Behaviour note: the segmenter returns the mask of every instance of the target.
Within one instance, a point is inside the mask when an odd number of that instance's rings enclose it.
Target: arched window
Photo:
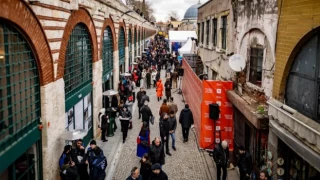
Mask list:
[[[104,31],[103,44],[103,52],[102,56],[103,62],[103,75],[105,75],[112,71],[113,67],[113,48],[114,50],[113,43],[113,38],[111,29],[108,25]]]
[[[119,51],[119,65],[120,65],[124,64],[125,60],[125,33],[123,28],[121,27],[119,30],[119,38],[118,45],[119,49],[118,47]]]
[[[40,122],[41,109],[40,100],[40,86],[38,69],[35,57],[30,45],[22,34],[13,26],[2,21],[0,24],[0,152],[2,161],[6,157],[9,157],[14,162],[30,146],[40,140],[41,135],[38,126]],[[27,179],[33,176],[40,177],[38,172],[37,176],[34,168],[38,169],[39,156],[42,154],[36,154],[33,161],[27,162],[26,166],[31,167],[23,173],[17,174],[14,166],[10,166],[9,171],[14,173],[17,179]],[[11,162],[3,161],[0,165],[0,171],[8,167],[8,163],[13,163]],[[18,147],[23,147],[22,149]]]
[[[286,89],[286,103],[291,107],[297,110],[301,113],[310,118],[319,121],[320,119],[320,105],[319,107],[320,99],[320,37],[320,32],[318,34],[312,37],[307,43],[303,45],[296,57],[291,68],[288,79]]]
[[[81,24],[76,25],[71,34],[68,42],[67,51],[65,59],[64,82],[65,80],[65,96],[66,100],[76,93],[88,84],[91,84],[92,78],[92,50],[90,37],[88,31],[85,26],[86,25],[79,23]]]

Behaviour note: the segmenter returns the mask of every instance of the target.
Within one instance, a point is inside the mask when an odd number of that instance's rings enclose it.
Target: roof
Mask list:
[[[185,13],[183,20],[184,19],[197,19],[198,15],[198,7],[201,6],[200,0],[199,3],[196,4],[191,6],[192,7],[189,7]]]
[[[169,38],[170,42],[185,42],[189,39],[188,38],[192,37],[197,39],[197,35],[195,31],[169,31]]]

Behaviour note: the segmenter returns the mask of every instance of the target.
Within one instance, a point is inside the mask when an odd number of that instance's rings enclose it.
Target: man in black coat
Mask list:
[[[187,104],[185,104],[185,108],[181,111],[179,119],[179,123],[180,123],[182,127],[182,131],[184,140],[184,142],[187,142],[188,140],[190,126],[194,124],[194,121],[192,112],[189,108],[189,105]]]
[[[140,111],[143,104],[140,104],[141,98],[143,95],[143,93],[144,89],[142,88],[140,88],[140,90],[137,94],[137,103],[139,110],[139,120],[141,118],[141,114]]]
[[[150,70],[148,70],[146,75],[147,89],[150,89],[151,87],[151,75]]]
[[[140,112],[142,116],[142,122],[147,122],[147,123],[149,127],[150,118],[153,117],[152,111],[151,110],[148,105],[148,101],[145,101],[143,106],[141,108]]]
[[[227,176],[227,167],[229,159],[229,152],[228,145],[227,141],[222,141],[222,142],[216,145],[214,149],[214,152],[213,157],[216,164],[217,172],[217,180],[220,180],[221,178],[221,168],[223,172],[222,180],[226,180]]]
[[[148,155],[149,153],[150,162],[153,164],[159,163],[161,166],[165,164],[165,157],[163,145],[162,146],[161,139],[158,137],[156,137],[154,141],[153,140],[151,146],[150,144],[150,149]]]
[[[240,154],[238,162],[239,169],[240,175],[240,180],[248,180],[250,177],[253,165],[252,163],[252,159],[251,155],[247,152],[243,146],[240,146],[239,149],[239,154]]]
[[[169,148],[169,133],[170,127],[168,118],[169,118],[167,113],[163,113],[160,119],[159,125],[160,131],[161,140],[164,144],[165,143],[166,150],[166,154],[170,156],[171,156],[171,154]]]
[[[105,142],[108,141],[106,138],[109,119],[109,116],[105,114],[101,115],[100,125],[102,132],[101,137],[101,141]]]
[[[168,180],[168,177],[166,173],[161,169],[161,165],[157,163],[155,165],[154,163],[151,169],[152,169],[152,174],[150,178],[148,179],[151,180]]]

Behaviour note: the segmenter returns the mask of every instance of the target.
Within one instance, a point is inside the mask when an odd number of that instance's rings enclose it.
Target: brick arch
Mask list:
[[[127,37],[128,39],[126,31],[126,26],[124,21],[120,21],[122,22],[119,22],[118,37],[117,39],[119,39],[119,36],[120,28],[123,28],[125,36],[125,47],[129,46],[128,45],[128,42]]]
[[[117,40],[116,42],[116,34],[113,20],[110,18],[106,18],[103,25],[101,32],[100,49],[101,49],[99,55],[99,59],[101,59],[103,51],[102,46],[103,48],[103,40],[104,34],[104,30],[109,26],[111,30],[113,39],[113,51],[114,51],[118,50],[118,46],[116,44]]]
[[[312,38],[316,35],[320,33],[320,26],[318,26],[318,27],[308,32],[302,36],[301,37],[300,39],[297,39],[297,42],[295,46],[293,47],[291,52],[288,56],[288,58],[285,64],[285,65],[284,69],[280,69],[276,67],[275,72],[275,74],[281,74],[280,78],[281,77],[282,77],[280,82],[279,85],[275,83],[274,86],[275,89],[279,89],[278,94],[274,94],[273,96],[275,96],[281,100],[283,100],[284,96],[286,91],[287,81],[288,80],[290,71],[295,60],[295,59],[299,53],[301,48]]]
[[[82,23],[85,25],[88,31],[91,38],[92,56],[92,62],[96,62],[98,59],[98,49],[97,38],[94,24],[88,11],[82,8],[78,8],[80,9],[76,11],[72,11],[71,15],[69,18],[65,27],[65,30],[63,36],[63,41],[62,41],[59,55],[58,68],[58,72],[57,79],[63,78],[64,75],[65,59],[67,48],[68,42],[72,31],[77,24]]]
[[[1,11],[0,12],[0,20],[4,19],[18,27],[30,45],[35,57],[38,69],[40,80],[40,85],[42,86],[50,83],[54,81],[54,72],[53,67],[54,67],[50,48],[44,31],[39,21],[36,16],[32,10],[24,1],[16,0],[2,0],[0,4]],[[13,12],[15,13],[8,13]]]

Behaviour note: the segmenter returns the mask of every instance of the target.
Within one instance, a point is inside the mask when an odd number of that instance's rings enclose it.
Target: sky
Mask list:
[[[193,5],[198,3],[199,0],[145,0],[149,2],[150,2],[154,11],[154,15],[157,21],[163,21],[163,22],[168,20],[168,14],[172,11],[176,11],[179,16],[180,20],[183,18],[186,11],[189,7]],[[202,5],[204,3],[208,0],[200,0]]]

